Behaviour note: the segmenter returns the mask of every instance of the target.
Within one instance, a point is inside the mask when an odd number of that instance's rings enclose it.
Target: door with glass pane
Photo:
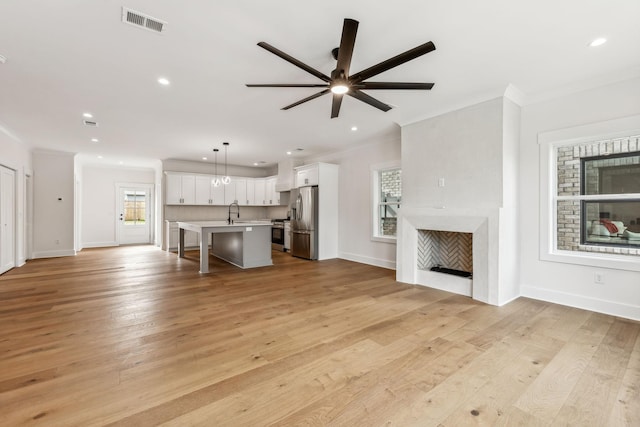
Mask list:
[[[152,197],[152,186],[146,185],[133,185],[129,186],[119,186],[118,193],[119,200],[117,218],[118,240],[118,244],[148,244],[152,242],[152,205],[151,201]]]

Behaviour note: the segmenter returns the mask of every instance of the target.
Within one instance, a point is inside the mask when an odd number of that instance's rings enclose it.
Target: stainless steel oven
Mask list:
[[[285,237],[285,229],[284,220],[280,220],[276,219],[277,220],[272,220],[272,237],[271,235],[272,249],[284,251]]]

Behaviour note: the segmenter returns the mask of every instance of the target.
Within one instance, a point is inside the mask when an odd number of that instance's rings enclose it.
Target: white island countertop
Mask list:
[[[230,224],[224,220],[214,221],[192,221],[186,222],[178,221],[179,232],[178,255],[184,259],[184,231],[189,230],[199,233],[200,259],[200,273],[209,273],[209,256],[207,235],[211,233],[212,251],[213,255],[242,268],[251,268],[272,265],[271,252],[271,221],[265,220],[236,220]]]

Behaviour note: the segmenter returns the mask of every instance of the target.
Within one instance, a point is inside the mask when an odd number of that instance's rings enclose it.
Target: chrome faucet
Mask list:
[[[231,218],[232,211],[232,207],[235,206],[236,208],[235,212],[233,213],[235,214],[237,219],[239,219],[239,206],[237,202],[238,201],[235,201],[229,205],[228,214],[228,224],[233,224],[233,220]]]

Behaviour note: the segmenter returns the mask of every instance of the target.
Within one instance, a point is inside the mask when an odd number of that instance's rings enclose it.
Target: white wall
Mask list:
[[[75,211],[74,206],[75,191],[74,172],[74,153],[35,151],[33,155],[34,183],[34,219],[33,242],[33,257],[38,258],[75,255],[74,224]]]
[[[519,210],[518,206],[519,194],[519,169],[518,171],[521,113],[520,106],[506,98],[503,98],[503,140],[502,169],[503,207],[500,222],[500,245],[499,249],[501,285],[499,291],[499,302],[504,303],[517,298],[520,294],[519,263],[519,243],[518,216]]]
[[[305,159],[306,164],[318,161],[340,165],[339,176],[339,242],[338,249],[340,258],[393,269],[396,264],[396,247],[395,243],[372,241],[372,201],[371,170],[372,166],[393,161],[400,162],[400,140],[399,135],[395,141],[375,142],[340,152]]]
[[[503,188],[502,190],[503,159],[502,146],[503,124],[503,97],[492,100],[402,127],[403,202],[407,205],[427,207],[468,208],[493,208],[502,206]],[[445,187],[438,187],[438,178],[445,178]]]
[[[640,272],[593,267],[539,260],[540,247],[539,234],[545,230],[540,230],[540,180],[546,181],[548,176],[539,176],[539,148],[537,138],[539,133],[585,125],[640,114],[640,78],[631,80],[569,95],[561,98],[525,106],[522,110],[519,169],[520,173],[519,227],[521,261],[520,265],[521,295],[631,318],[640,319]],[[595,271],[604,272],[605,284],[594,284]]]
[[[85,164],[82,168],[82,205],[80,210],[81,234],[81,247],[100,247],[117,245],[116,232],[116,183],[155,184],[155,171],[151,169],[137,169],[106,167]]]
[[[162,171],[184,172],[191,173],[214,174],[214,166],[213,159],[211,156],[209,161],[198,162],[172,159],[162,160]],[[229,176],[256,177],[263,177],[277,175],[277,165],[275,170],[272,168],[250,167],[232,165],[228,165],[227,169]],[[224,175],[224,151],[221,151],[218,156],[218,166],[217,171],[220,176]]]
[[[26,145],[7,136],[4,132],[0,132],[0,164],[16,171],[16,209],[15,218],[16,232],[15,236],[16,248],[16,266],[20,266],[24,264],[29,254],[27,254],[26,229],[28,219],[27,217],[26,200],[27,196],[26,183],[26,176],[32,174],[32,162],[31,153],[29,149]]]

